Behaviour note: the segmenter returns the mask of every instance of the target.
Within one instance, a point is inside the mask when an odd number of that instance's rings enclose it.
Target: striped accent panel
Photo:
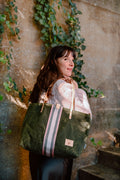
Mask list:
[[[63,107],[56,105],[52,105],[48,120],[44,136],[43,143],[42,151],[42,155],[45,155],[49,157],[51,156],[54,157],[54,151],[56,139],[57,134],[59,126],[61,116]]]

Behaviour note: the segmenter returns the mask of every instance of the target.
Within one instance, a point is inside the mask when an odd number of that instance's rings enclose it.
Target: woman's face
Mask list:
[[[57,59],[57,66],[58,70],[60,73],[61,74],[65,77],[70,77],[72,75],[72,71],[74,67],[74,61],[73,63],[74,58],[72,52],[71,52],[68,54],[67,50],[65,54],[65,55]]]

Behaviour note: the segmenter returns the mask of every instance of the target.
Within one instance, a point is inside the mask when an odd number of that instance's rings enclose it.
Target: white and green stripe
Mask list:
[[[63,109],[59,104],[59,109],[57,105],[52,105],[48,120],[46,128],[44,137],[43,141],[42,154],[50,157],[50,156],[54,157],[54,151],[56,138],[59,126],[61,116],[62,112],[62,108]]]

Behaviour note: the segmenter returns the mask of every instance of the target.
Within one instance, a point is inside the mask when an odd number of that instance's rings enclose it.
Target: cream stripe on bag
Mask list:
[[[58,105],[52,105],[50,113],[47,124],[44,137],[42,150],[42,154],[45,155],[54,157],[54,151],[56,138],[59,126],[61,116],[62,112],[62,108],[63,109],[60,105],[56,104]]]

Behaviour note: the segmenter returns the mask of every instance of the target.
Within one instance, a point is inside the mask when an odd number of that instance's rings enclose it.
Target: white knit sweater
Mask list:
[[[48,99],[47,103],[54,104],[59,104],[64,107],[70,109],[72,100],[72,84],[68,83],[64,80],[63,79],[59,79],[59,81],[58,79],[54,85],[53,84],[52,92],[52,96]],[[76,88],[75,91],[75,111],[79,111],[87,114],[90,114],[91,119],[92,119],[92,115],[89,103],[87,97],[87,96],[85,91],[79,88]],[[45,94],[43,93],[40,98],[39,101],[40,102],[41,102]]]

